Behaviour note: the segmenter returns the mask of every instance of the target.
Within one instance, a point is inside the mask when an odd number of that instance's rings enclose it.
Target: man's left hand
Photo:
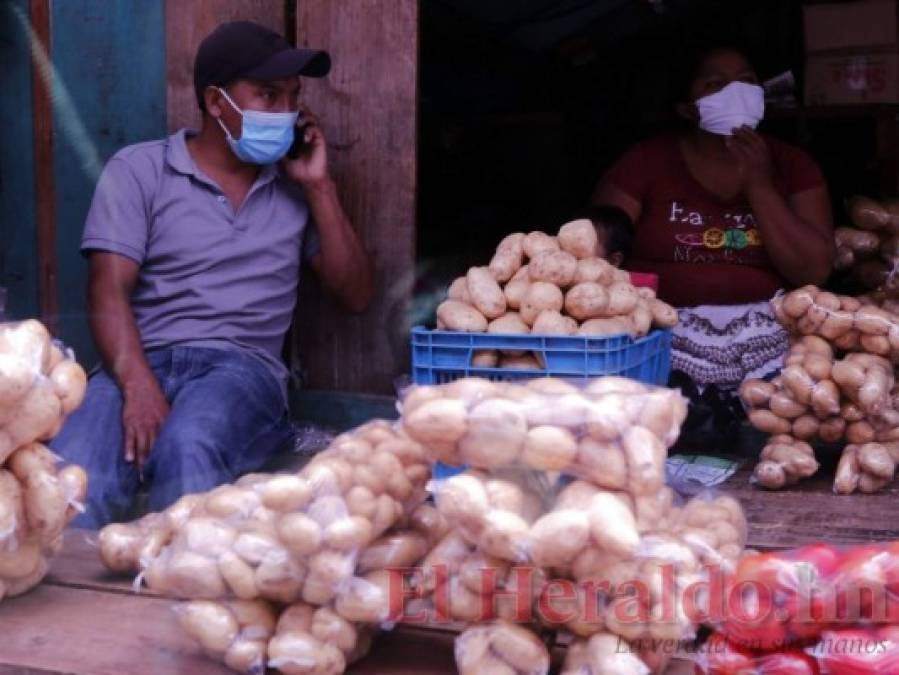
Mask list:
[[[294,130],[296,134],[305,133],[305,143],[298,157],[294,158],[286,157],[282,160],[282,167],[289,178],[303,185],[313,184],[329,177],[327,157],[327,149],[324,135],[319,127],[317,118],[304,107],[301,107],[305,127]]]
[[[770,185],[773,173],[773,166],[770,151],[767,144],[759,134],[749,127],[745,126],[733,130],[733,135],[726,138],[725,142],[728,148],[738,163],[743,182],[744,190]]]

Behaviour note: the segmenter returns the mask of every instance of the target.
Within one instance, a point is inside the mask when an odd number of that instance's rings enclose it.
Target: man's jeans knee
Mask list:
[[[261,361],[238,352],[187,347],[178,347],[148,353],[148,360],[170,405],[170,411],[145,466],[150,489],[150,508],[162,510],[183,494],[204,491],[261,467],[273,454],[287,445],[292,434],[279,384]],[[122,397],[118,387],[102,370],[90,378],[84,404],[72,415],[51,447],[67,461],[80,464],[88,471],[89,482],[86,510],[73,525],[95,528],[127,516],[139,485],[136,469],[123,458]]]

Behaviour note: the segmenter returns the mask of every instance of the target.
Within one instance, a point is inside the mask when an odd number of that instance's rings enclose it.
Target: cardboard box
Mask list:
[[[852,0],[844,2],[803,6],[806,52],[805,105],[833,105],[899,102],[899,0]]]
[[[805,104],[812,106],[899,102],[899,53],[859,53],[855,54],[810,54],[806,60],[805,81]]]
[[[805,44],[807,53],[840,50],[851,50],[868,52],[882,50],[899,52],[899,9],[897,0],[853,0],[846,2],[810,5],[803,5]]]

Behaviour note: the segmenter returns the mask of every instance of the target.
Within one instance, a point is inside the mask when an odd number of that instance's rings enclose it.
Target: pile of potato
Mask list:
[[[21,323],[0,325],[0,597],[19,595],[39,583],[48,569],[48,557],[60,551],[63,530],[77,514],[87,490],[87,475],[81,467],[72,464],[58,471],[58,458],[43,443],[56,435],[69,414],[80,405],[86,391],[86,374],[76,362],[53,342],[43,325],[33,319]]]
[[[563,225],[556,236],[538,232],[512,234],[503,239],[488,266],[471,268],[466,275],[455,280],[448,289],[447,298],[437,309],[437,329],[507,334],[603,336],[625,334],[635,337],[646,335],[653,326],[666,328],[677,324],[677,314],[674,308],[657,299],[652,289],[634,287],[627,272],[616,268],[602,258],[596,257],[597,235],[591,220],[581,219]],[[543,367],[533,354],[519,351],[484,350],[474,354],[472,365],[483,367],[537,368]]]
[[[899,289],[899,279],[895,278],[899,256],[899,203],[894,201],[883,203],[864,197],[856,197],[849,203],[849,216],[855,228],[841,227],[835,230],[836,253],[835,268],[841,270],[850,270],[857,281],[866,289],[880,289],[894,296]]]
[[[815,474],[820,466],[815,457],[814,449],[807,443],[785,434],[778,434],[770,438],[761,453],[759,462],[754,469],[753,478],[757,484],[769,489],[779,489],[796,483]]]
[[[870,442],[861,444],[849,444],[843,450],[836,472],[834,483],[834,491],[839,494],[851,494],[857,490],[866,493],[876,492],[890,483],[894,479],[899,458],[899,442]]]

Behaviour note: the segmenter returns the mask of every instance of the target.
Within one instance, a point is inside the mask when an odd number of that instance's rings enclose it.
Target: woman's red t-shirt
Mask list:
[[[641,216],[636,224],[634,246],[626,267],[635,271],[656,273],[659,277],[659,297],[676,306],[693,306],[703,304],[739,304],[766,300],[786,284],[769,260],[748,202],[743,195],[727,203],[707,190],[690,174],[682,154],[679,136],[672,133],[639,143],[625,154],[606,174],[604,180],[639,201],[642,206]],[[774,169],[774,187],[784,198],[824,184],[823,175],[814,161],[799,149],[767,136],[763,136],[770,150]]]

